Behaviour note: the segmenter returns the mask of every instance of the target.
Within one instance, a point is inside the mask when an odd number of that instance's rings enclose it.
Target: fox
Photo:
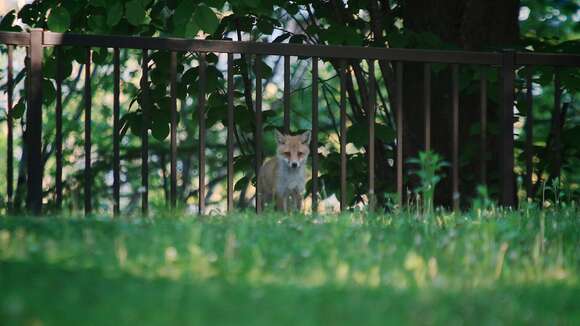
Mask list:
[[[293,210],[302,211],[302,200],[305,189],[306,177],[306,165],[310,150],[309,146],[311,137],[311,132],[309,130],[297,135],[284,134],[276,129],[275,134],[277,146],[276,156],[266,160],[260,169],[259,174],[261,201],[259,204],[262,208],[267,203],[275,202],[275,207],[277,211],[286,212]]]

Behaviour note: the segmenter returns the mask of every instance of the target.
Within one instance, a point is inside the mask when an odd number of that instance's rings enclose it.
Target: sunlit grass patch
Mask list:
[[[55,217],[51,218],[14,217],[0,218],[0,320],[23,321],[33,317],[45,322],[62,323],[77,321],[89,311],[98,320],[116,320],[120,322],[171,323],[189,321],[205,323],[234,321],[221,316],[221,311],[228,310],[239,314],[241,323],[254,324],[276,322],[280,313],[286,322],[350,324],[356,314],[362,323],[380,323],[388,312],[393,321],[420,322],[412,311],[417,307],[427,310],[426,319],[437,323],[449,320],[459,322],[480,321],[477,314],[492,313],[484,320],[526,322],[531,317],[553,316],[545,320],[573,321],[578,318],[579,290],[580,261],[577,251],[580,246],[580,218],[574,207],[555,210],[508,211],[499,209],[491,213],[467,212],[461,215],[439,212],[424,216],[408,212],[380,215],[357,213],[313,217],[272,214],[260,216],[242,213],[228,216],[199,218],[195,217],[128,219]],[[285,306],[259,316],[248,312],[273,303]],[[54,305],[55,295],[68,304],[68,315]],[[168,307],[169,303],[151,304],[154,297],[175,303],[175,307]],[[93,306],[82,302],[89,294],[98,302]],[[507,301],[498,306],[492,306],[495,299]],[[298,318],[298,312],[305,310],[304,320]],[[316,309],[303,307],[307,303],[316,305]],[[123,301],[105,299],[122,296]],[[165,314],[162,309],[170,309],[173,313]],[[385,306],[375,308],[378,301]]]

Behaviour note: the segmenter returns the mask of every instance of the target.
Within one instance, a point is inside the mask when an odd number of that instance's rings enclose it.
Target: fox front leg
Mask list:
[[[287,211],[287,196],[284,196],[276,195],[276,206],[277,210],[286,213]]]
[[[303,201],[302,196],[298,195],[295,200],[296,208],[297,211],[300,212],[302,211]]]
[[[291,194],[292,200],[292,207],[293,211],[294,209],[298,212],[301,212],[302,210],[302,206],[303,202],[302,195],[298,192],[294,192]]]
[[[260,202],[257,204],[259,204],[262,211],[268,206],[272,204],[271,203],[273,197],[272,193],[267,192],[263,192],[261,195]]]

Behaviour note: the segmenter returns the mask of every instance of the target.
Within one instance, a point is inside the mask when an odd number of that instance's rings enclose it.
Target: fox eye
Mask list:
[[[302,156],[304,153],[302,152],[298,152],[298,156]]]
[[[285,156],[289,156],[292,154],[288,151],[287,151],[283,153]]]

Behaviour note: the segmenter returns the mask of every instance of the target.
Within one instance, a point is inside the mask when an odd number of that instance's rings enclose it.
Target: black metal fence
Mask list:
[[[234,95],[233,74],[233,54],[252,55],[256,57],[271,55],[284,57],[284,129],[289,130],[289,76],[291,56],[312,57],[312,205],[314,211],[318,204],[318,171],[319,167],[318,142],[318,62],[320,58],[340,60],[340,209],[346,209],[347,174],[346,137],[346,64],[348,59],[367,60],[370,68],[370,92],[368,174],[368,194],[371,201],[375,194],[375,132],[374,128],[376,91],[377,86],[373,68],[376,61],[387,61],[393,64],[396,74],[395,108],[396,122],[396,189],[400,200],[403,195],[403,120],[405,116],[403,109],[403,90],[404,62],[420,62],[425,64],[423,89],[425,120],[425,149],[431,149],[431,63],[451,63],[452,71],[452,184],[454,207],[459,205],[459,66],[465,64],[498,67],[501,81],[500,108],[501,180],[500,203],[512,207],[515,201],[514,168],[514,128],[513,119],[515,70],[521,66],[538,65],[580,67],[580,55],[540,54],[509,51],[492,53],[478,52],[404,49],[288,44],[118,36],[61,34],[34,29],[29,32],[0,32],[0,42],[8,47],[7,82],[7,194],[9,206],[13,197],[13,94],[14,88],[13,65],[13,47],[27,47],[27,103],[25,143],[27,148],[27,184],[26,207],[33,213],[42,213],[42,165],[41,161],[42,111],[42,65],[43,47],[56,47],[57,66],[55,119],[56,123],[55,153],[56,161],[55,190],[56,205],[60,208],[63,198],[62,171],[63,167],[62,94],[62,46],[86,47],[87,65],[91,64],[91,47],[114,48],[113,163],[113,211],[118,215],[120,208],[120,49],[142,49],[142,73],[143,125],[148,125],[150,117],[149,112],[148,56],[150,50],[170,51],[170,87],[171,109],[170,138],[170,204],[176,206],[177,170],[176,166],[177,148],[176,130],[177,126],[176,102],[177,53],[186,51],[199,53],[199,93],[206,94],[206,53],[227,53],[227,96],[228,100],[227,131],[227,210],[233,210]],[[85,69],[84,98],[84,208],[86,213],[91,213],[92,183],[91,156],[91,74],[89,66]],[[199,140],[199,214],[205,214],[205,152],[206,148],[205,96],[199,96],[198,106]],[[147,128],[142,128],[141,143],[142,212],[148,211],[149,176],[149,149]],[[262,162],[262,83],[257,81],[255,89],[255,119],[256,173]],[[480,143],[482,150],[486,143],[487,79],[482,73],[479,86],[481,121]],[[531,190],[533,148],[531,122],[526,133],[526,187]],[[556,87],[554,113],[559,116],[560,104],[560,78],[557,69],[554,77]],[[531,74],[527,79],[527,118],[533,121],[532,110]],[[486,181],[485,149],[481,151],[480,178]],[[261,185],[257,182],[256,203],[260,202]],[[256,68],[255,80],[262,81],[262,72]],[[559,144],[559,132],[555,133],[554,143]],[[560,161],[557,155],[556,162],[559,170]],[[259,213],[262,208],[257,203],[256,209]]]

